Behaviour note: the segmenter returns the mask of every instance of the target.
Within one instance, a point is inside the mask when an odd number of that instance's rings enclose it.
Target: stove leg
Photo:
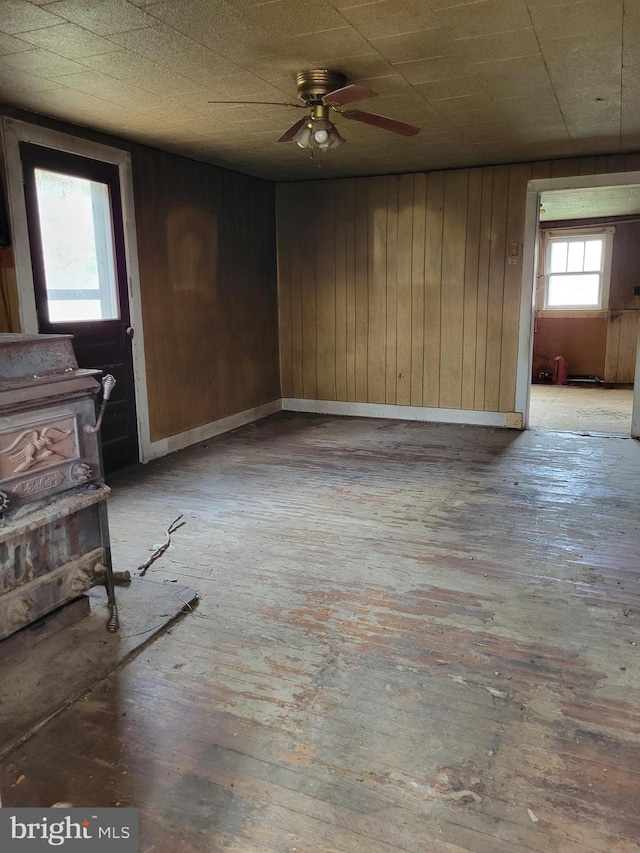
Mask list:
[[[105,585],[110,613],[107,623],[107,630],[112,633],[118,632],[119,626],[119,620],[114,581],[108,523],[106,502],[102,502],[99,506],[98,511],[99,522],[100,528],[101,542],[106,551],[106,564]]]

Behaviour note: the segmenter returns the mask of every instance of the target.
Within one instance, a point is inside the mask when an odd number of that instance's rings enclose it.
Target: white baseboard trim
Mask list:
[[[282,410],[296,412],[428,422],[503,427],[520,426],[511,422],[511,415],[505,413],[428,407],[315,400],[299,398],[282,398],[172,436],[150,443],[148,452],[144,454],[143,462],[147,462],[258,420]]]
[[[501,427],[507,427],[507,413],[455,409],[384,404],[358,403],[338,401],[329,401],[295,398],[282,398],[281,409],[286,411],[403,420]]]
[[[143,463],[154,459],[237,428],[270,415],[281,410],[281,400],[277,399],[270,402],[254,408],[248,409],[221,419],[151,443],[148,452],[144,454]]]

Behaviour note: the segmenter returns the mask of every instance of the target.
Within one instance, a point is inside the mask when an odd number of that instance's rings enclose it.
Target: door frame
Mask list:
[[[516,380],[515,410],[523,415],[523,428],[529,427],[531,379],[533,359],[535,308],[535,287],[539,242],[539,220],[540,194],[545,191],[554,190],[603,188],[627,185],[640,185],[640,170],[627,172],[598,174],[555,178],[532,179],[527,183],[519,327],[518,356]],[[631,436],[640,439],[640,326],[639,322],[638,339],[634,384]]]
[[[3,116],[2,121],[2,139],[6,171],[7,193],[16,271],[20,321],[22,333],[38,333],[36,305],[19,145],[22,141],[106,162],[118,166],[122,208],[128,293],[131,323],[135,331],[132,343],[132,350],[138,441],[140,461],[146,461],[153,456],[151,450],[143,320],[141,299],[131,159],[130,152]]]

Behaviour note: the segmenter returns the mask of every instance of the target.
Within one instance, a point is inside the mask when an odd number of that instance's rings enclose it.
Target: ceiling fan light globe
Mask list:
[[[335,125],[334,126],[330,137],[328,149],[333,149],[337,148],[344,144],[345,140],[341,135]]]
[[[311,140],[312,134],[312,127],[306,122],[298,131],[292,139],[302,148],[311,148],[312,146]]]
[[[316,145],[321,148],[328,142],[333,126],[329,120],[322,118],[316,118],[313,122],[313,131],[312,129],[313,138],[312,142]]]

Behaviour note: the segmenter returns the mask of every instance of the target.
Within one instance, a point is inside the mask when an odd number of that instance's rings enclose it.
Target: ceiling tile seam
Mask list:
[[[473,36],[465,36],[457,38],[452,37],[453,42],[459,42],[472,41],[480,39],[489,38],[495,35],[506,36],[519,32],[527,32],[530,30],[535,33],[534,27],[517,27],[511,30],[502,30],[498,32],[487,33]]]
[[[25,40],[21,36],[34,31],[41,32],[55,29],[61,26],[70,25],[80,29],[91,37],[102,39],[108,41],[116,47],[121,47],[111,40],[109,36],[102,36],[95,33],[81,25],[66,19],[61,18],[59,23],[22,32],[14,37],[19,39],[25,44],[29,45],[30,48],[47,50],[51,53],[77,62],[77,58],[72,58],[60,53],[49,47],[45,47],[39,46]],[[93,56],[100,55],[104,55],[110,51],[105,51],[105,54],[100,53],[92,54]]]
[[[152,10],[147,9],[147,14],[151,15],[160,24],[191,40],[207,50],[211,50],[210,46],[195,38],[189,33],[183,31],[168,23],[163,19],[154,14]],[[254,72],[230,59],[223,54],[219,54],[214,51],[211,52],[220,57],[227,63],[232,62],[236,67],[240,68],[247,73],[251,74],[259,79],[266,84],[280,91],[282,91],[272,83],[256,74]],[[237,29],[241,30],[249,28],[246,26],[229,28],[231,32]],[[259,6],[271,5],[268,2]]]
[[[546,59],[545,59],[540,41],[534,22],[529,3],[529,0],[525,0],[525,5],[534,33],[539,48],[542,61],[544,65],[548,80],[562,118],[568,138],[573,142],[573,139],[570,132],[555,89],[551,77]]]
[[[119,51],[129,51],[142,59],[152,63],[165,70],[183,77],[195,83],[200,82],[190,77],[185,73],[179,72],[173,67],[163,64],[161,60],[148,58],[150,57],[136,50],[135,47],[125,47],[121,44],[112,40],[109,36],[101,36],[116,46]],[[240,68],[245,71],[248,71],[221,54],[219,54],[187,35],[176,29],[170,25],[163,24],[177,34],[190,39],[193,43],[210,51],[216,60],[220,60],[225,64],[233,64],[235,69]],[[132,33],[139,32],[150,29],[149,26],[126,31]],[[109,56],[109,51],[102,54],[95,54],[101,56]],[[200,68],[205,71],[208,70],[203,64]],[[92,70],[97,70],[90,66],[86,66]],[[117,33],[112,35],[121,35],[121,33]]]
[[[132,85],[144,93],[151,95],[158,96],[158,93],[146,88],[139,80],[124,80],[93,68],[89,66],[84,66],[87,72],[100,75],[119,84],[125,84]],[[52,82],[59,82],[63,84],[73,91],[80,92],[89,96],[99,98],[100,96],[73,85],[73,83],[63,78],[68,77],[72,77],[76,74],[68,75],[58,75]],[[41,78],[45,80],[50,78]],[[116,103],[109,101],[107,103]],[[188,81],[195,83],[196,81]]]
[[[437,101],[431,100],[425,95],[416,89],[414,84],[406,78],[406,77],[399,69],[399,72],[405,82],[407,82],[414,92],[420,96],[427,106],[436,109]],[[484,94],[494,102],[493,97],[484,84],[483,81],[472,75],[468,75],[477,81],[482,91],[476,94]],[[435,83],[442,82],[450,78],[445,77],[438,80],[426,81],[424,82]],[[444,115],[437,109],[437,111],[440,116]],[[403,63],[399,63],[393,66],[394,68]],[[449,100],[447,99],[438,99],[441,100]]]

